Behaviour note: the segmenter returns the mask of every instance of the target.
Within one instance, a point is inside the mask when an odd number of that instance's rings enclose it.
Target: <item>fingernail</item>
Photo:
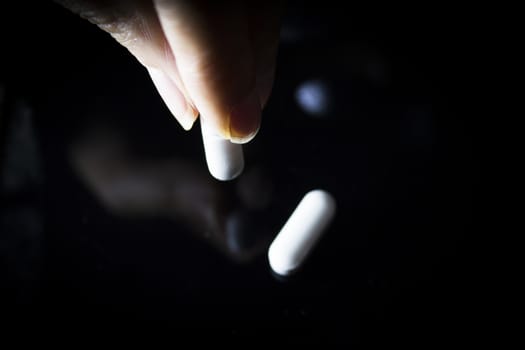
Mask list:
[[[261,108],[258,91],[254,88],[253,91],[240,103],[231,110],[230,117],[230,139],[232,143],[243,144],[248,142],[253,139],[259,130],[261,117]]]
[[[153,82],[159,93],[170,111],[183,128],[187,131],[191,129],[198,115],[198,113],[187,102],[184,96],[175,84],[163,71],[156,69],[148,68],[148,71]]]

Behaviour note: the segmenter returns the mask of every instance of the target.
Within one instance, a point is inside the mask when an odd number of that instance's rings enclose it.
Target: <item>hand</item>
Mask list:
[[[109,33],[121,44],[128,49],[147,70],[165,103],[184,129],[189,130],[199,115],[221,136],[236,143],[246,143],[254,137],[260,127],[261,111],[270,95],[274,77],[279,29],[280,6],[270,1],[259,0],[247,2],[241,1],[137,0],[56,0]]]

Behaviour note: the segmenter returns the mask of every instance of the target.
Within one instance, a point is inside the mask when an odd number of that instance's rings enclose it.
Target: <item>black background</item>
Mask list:
[[[42,217],[43,227],[29,280],[22,277],[28,262],[12,253],[1,258],[2,318],[10,323],[45,327],[50,324],[82,325],[81,329],[157,326],[174,334],[192,334],[205,341],[212,335],[235,339],[279,340],[298,344],[329,343],[367,346],[464,342],[482,338],[477,328],[485,309],[480,308],[480,275],[484,268],[476,246],[480,243],[472,234],[472,191],[479,178],[472,153],[473,113],[470,108],[472,76],[477,64],[475,47],[479,39],[473,10],[442,3],[421,5],[347,4],[304,4],[289,2],[283,26],[296,34],[281,44],[275,88],[257,139],[245,148],[247,167],[263,164],[275,186],[272,208],[264,212],[270,227],[278,227],[306,191],[319,186],[333,193],[339,205],[336,220],[303,270],[292,281],[277,281],[270,273],[264,254],[245,265],[233,262],[167,219],[121,219],[108,214],[72,169],[67,159],[67,148],[90,119],[87,111],[103,111],[111,125],[132,138],[134,152],[151,158],[180,154],[204,168],[198,132],[184,133],[166,111],[147,76],[125,49],[115,44],[108,35],[49,1],[38,4],[11,4],[2,9],[2,81],[6,87],[8,103],[21,98],[33,107],[42,160],[43,183],[19,195],[4,196],[2,211],[29,206]],[[319,77],[332,84],[335,108],[325,119],[309,119],[294,102],[294,90],[302,81]],[[344,50],[382,59],[386,72],[379,84],[362,77],[359,61],[341,59]],[[420,115],[424,124],[411,123]],[[6,239],[4,243],[28,250]],[[2,226],[16,231],[17,224]]]

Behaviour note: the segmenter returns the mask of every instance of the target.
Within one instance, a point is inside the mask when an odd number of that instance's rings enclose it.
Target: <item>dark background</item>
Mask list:
[[[272,189],[270,205],[244,215],[246,228],[272,238],[307,190],[319,187],[332,192],[338,203],[337,218],[301,272],[293,280],[279,281],[270,274],[264,250],[244,264],[236,262],[198,236],[200,229],[166,217],[119,216],[106,209],[70,164],[69,150],[89,126],[102,124],[122,133],[133,155],[149,161],[181,156],[202,172],[206,172],[198,127],[185,134],[167,112],[144,71],[128,53],[103,32],[51,2],[1,5],[1,89],[2,172],[20,180],[13,185],[3,179],[0,230],[0,264],[1,318],[17,326],[82,325],[82,329],[141,327],[153,324],[174,334],[194,334],[202,339],[218,335],[233,339],[275,339],[298,344],[329,343],[365,346],[462,342],[483,339],[478,327],[485,311],[480,306],[484,262],[477,248],[480,240],[472,235],[472,190],[479,180],[472,149],[473,121],[471,83],[478,64],[475,48],[479,40],[473,10],[442,3],[421,5],[300,4],[290,1],[286,11],[275,86],[259,136],[245,148],[247,170],[261,168]],[[311,79],[323,82],[329,91],[331,109],[321,117],[312,118],[293,98],[297,87]],[[219,184],[207,179],[231,202],[236,184]],[[17,129],[24,136],[12,141]]]

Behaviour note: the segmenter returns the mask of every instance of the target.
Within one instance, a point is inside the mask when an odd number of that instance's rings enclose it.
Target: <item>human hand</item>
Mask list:
[[[147,70],[159,93],[169,109],[185,130],[189,130],[199,115],[220,136],[235,143],[246,143],[254,137],[260,127],[261,111],[269,97],[273,83],[278,42],[280,6],[272,1],[259,0],[250,2],[238,1],[142,0],[55,0],[110,34],[121,44],[128,49]]]

